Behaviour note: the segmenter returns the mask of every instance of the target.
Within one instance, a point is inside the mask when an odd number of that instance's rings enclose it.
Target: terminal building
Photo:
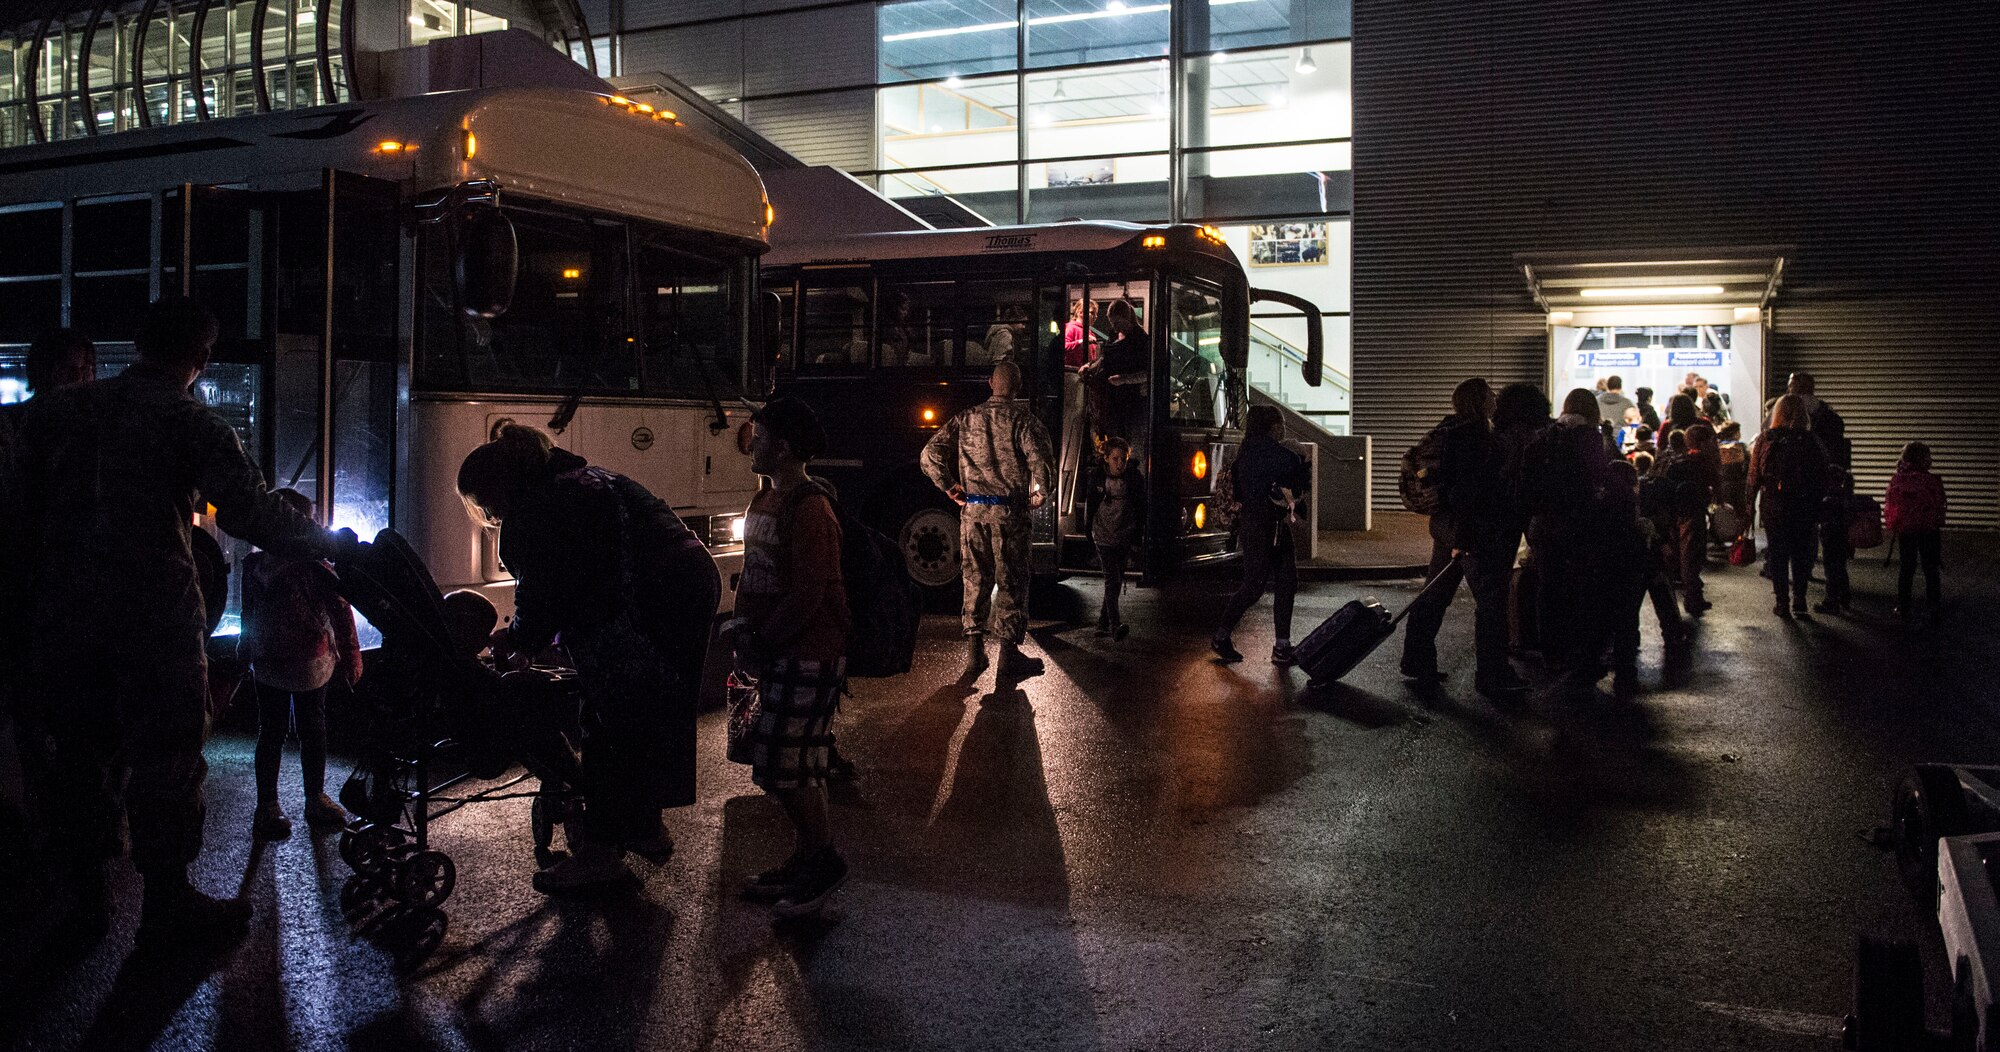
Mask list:
[[[1447,411],[1450,387],[1468,375],[1541,384],[1554,396],[1613,373],[1665,400],[1687,372],[1709,377],[1752,433],[1764,402],[1801,369],[1846,417],[1861,489],[1879,493],[1902,442],[1921,437],[1936,448],[1958,525],[2000,527],[2000,379],[1995,372],[1996,136],[1991,118],[1999,40],[1990,9],[1962,0],[1889,9],[1863,3],[1634,5],[1568,0],[344,0],[15,0],[0,10],[0,147],[451,88],[533,81],[668,98],[767,172],[822,167],[864,184],[914,225],[965,226],[1105,219],[1213,224],[1250,271],[1251,284],[1307,297],[1323,311],[1324,383],[1299,382],[1303,319],[1267,303],[1254,315],[1250,382],[1314,434],[1372,440],[1374,506],[1394,507],[1397,456]],[[72,325],[74,275],[0,247],[0,356],[29,337],[8,327],[6,303],[60,293]]]

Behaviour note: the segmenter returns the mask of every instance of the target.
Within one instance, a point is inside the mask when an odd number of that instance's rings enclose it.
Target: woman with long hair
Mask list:
[[[1782,619],[1809,618],[1807,592],[1815,556],[1815,534],[1829,477],[1829,456],[1811,432],[1805,402],[1797,395],[1787,394],[1776,401],[1768,429],[1758,436],[1750,457],[1746,487],[1766,530],[1766,556],[1775,595],[1774,613]]]
[[[559,640],[579,676],[585,733],[579,777],[586,809],[566,826],[572,854],[535,876],[536,888],[548,892],[610,883],[630,878],[622,857],[628,850],[661,863],[673,848],[659,821],[662,808],[690,805],[695,799],[695,713],[708,641],[719,602],[721,580],[704,545],[664,503],[637,483],[552,446],[548,436],[532,428],[511,424],[466,457],[458,475],[458,489],[478,521],[499,526],[501,560],[517,579],[513,618],[492,637],[496,661],[519,667]]]

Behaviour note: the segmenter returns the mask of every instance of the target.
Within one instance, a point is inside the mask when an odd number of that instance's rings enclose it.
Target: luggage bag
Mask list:
[[[1449,602],[1461,578],[1457,572],[1459,559],[1455,558],[1429,581],[1402,611],[1392,616],[1380,603],[1370,598],[1349,601],[1315,629],[1296,647],[1297,663],[1307,674],[1312,684],[1325,684],[1339,680],[1375,650],[1419,604]],[[1447,580],[1452,584],[1448,590],[1439,585]]]

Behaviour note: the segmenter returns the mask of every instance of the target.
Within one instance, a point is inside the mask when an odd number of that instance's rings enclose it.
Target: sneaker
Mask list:
[[[848,866],[836,848],[829,846],[802,865],[798,882],[791,886],[772,906],[774,915],[781,920],[797,919],[819,913],[834,893],[843,885],[848,873]]]
[[[183,873],[149,877],[145,880],[137,942],[182,945],[214,939],[233,940],[243,934],[251,912],[250,903],[241,899],[217,899],[194,889]]]
[[[1281,667],[1289,667],[1297,664],[1297,656],[1294,648],[1290,645],[1279,645],[1274,647],[1271,653],[1271,661],[1273,665]]]
[[[1793,620],[1793,615],[1791,609],[1787,604],[1780,602],[1773,606],[1773,613],[1782,620]]]
[[[1020,651],[1016,644],[1003,644],[1000,663],[1000,674],[1014,678],[1029,678],[1042,675],[1046,669],[1043,662]]]
[[[322,827],[343,827],[350,821],[352,816],[323,791],[309,797],[304,808],[304,817],[310,825]]]
[[[974,680],[990,666],[983,635],[974,634],[967,637],[968,651],[966,662],[960,677],[962,681]]]
[[[1800,620],[1805,620],[1810,621],[1812,618],[1807,604],[1802,600],[1793,602],[1791,609],[1793,618]]]
[[[1691,600],[1685,603],[1687,614],[1691,617],[1700,617],[1713,607],[1713,603],[1703,598]]]
[[[1400,673],[1405,680],[1415,684],[1433,684],[1442,683],[1446,678],[1444,674],[1434,668],[1426,669],[1420,669],[1407,666],[1400,666]]]
[[[1098,637],[1105,637],[1110,635],[1112,631],[1111,621],[1107,614],[1100,614],[1094,630],[1094,635]]]
[[[1525,700],[1529,693],[1529,685],[1524,681],[1515,678],[1510,680],[1488,681],[1475,681],[1475,692],[1490,702],[1510,705],[1519,703]]]
[[[1223,663],[1235,663],[1243,660],[1243,655],[1234,648],[1229,636],[1216,636],[1211,638],[1210,645],[1211,649]]]
[[[572,845],[572,853],[548,868],[534,874],[533,884],[536,891],[548,894],[604,887],[636,879],[622,859],[623,850],[588,840]]]
[[[740,893],[741,897],[747,901],[770,904],[776,902],[801,880],[807,857],[796,852],[776,868],[757,874],[746,881]]]
[[[289,838],[292,830],[292,823],[284,814],[279,804],[274,801],[258,805],[253,818],[252,830],[254,838],[262,840],[280,840]]]
[[[1129,636],[1129,626],[1122,622],[1116,622],[1112,629],[1112,637],[1115,642],[1121,642]]]

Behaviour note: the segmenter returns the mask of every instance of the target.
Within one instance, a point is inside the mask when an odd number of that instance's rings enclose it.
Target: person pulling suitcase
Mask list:
[[[1249,608],[1261,599],[1268,581],[1274,586],[1273,617],[1276,637],[1270,660],[1278,666],[1290,666],[1297,660],[1289,637],[1297,581],[1295,544],[1290,523],[1290,509],[1310,488],[1310,469],[1303,457],[1283,445],[1283,420],[1276,406],[1254,404],[1248,411],[1246,437],[1233,463],[1234,499],[1240,503],[1238,543],[1242,558],[1242,584],[1227,602],[1221,621],[1211,638],[1211,648],[1223,664],[1244,659],[1232,644],[1233,631]]]

